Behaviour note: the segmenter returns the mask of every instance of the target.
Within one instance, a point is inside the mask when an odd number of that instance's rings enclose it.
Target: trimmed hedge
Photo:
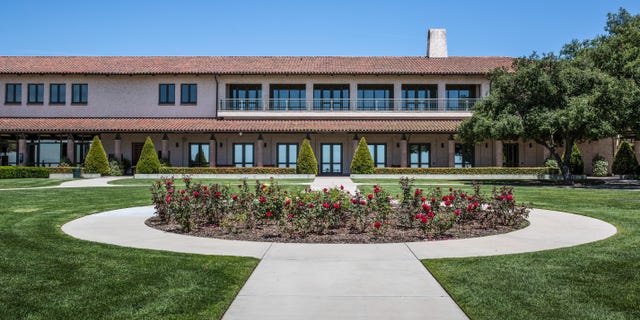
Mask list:
[[[459,175],[478,175],[482,174],[495,175],[544,175],[549,174],[551,175],[560,174],[560,170],[557,168],[545,167],[483,167],[461,168],[438,167],[434,168],[376,168],[374,171],[375,174],[436,174]]]
[[[162,167],[158,170],[160,174],[295,174],[296,172],[295,168],[259,167]]]
[[[89,173],[99,173],[103,175],[109,175],[109,165],[107,156],[101,141],[98,136],[95,136],[87,154],[84,161],[84,172]]]
[[[75,167],[62,167],[58,166],[60,167],[48,167],[46,168],[50,174],[72,174]]]
[[[618,175],[632,175],[635,173],[638,166],[638,161],[632,148],[631,144],[625,141],[621,143],[614,157],[612,165],[612,173]]]
[[[49,178],[49,172],[47,168],[41,167],[32,167],[10,166],[0,166],[0,179],[21,178]]]
[[[147,137],[145,143],[141,152],[140,157],[136,165],[136,174],[153,174],[158,173],[161,166],[155,147],[150,137]]]
[[[309,140],[304,139],[300,148],[298,155],[296,172],[300,174],[309,174],[318,175],[318,164]]]
[[[372,174],[374,171],[374,164],[373,159],[368,147],[365,137],[362,137],[359,142],[354,155],[350,168],[353,174]]]

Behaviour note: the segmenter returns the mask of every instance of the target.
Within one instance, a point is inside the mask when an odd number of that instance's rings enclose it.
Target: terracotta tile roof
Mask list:
[[[200,56],[192,57],[160,56],[156,57],[146,56],[109,56],[55,56],[51,57],[25,56],[0,56],[0,74],[168,74],[217,74],[224,75],[247,74],[404,74],[412,75],[429,74],[485,74],[498,67],[511,67],[512,58],[504,57],[464,57],[430,58],[418,56],[408,57],[350,57],[328,56]]]
[[[0,118],[0,133],[105,133],[115,132],[146,133],[202,133],[225,132],[302,133],[351,133],[355,132],[374,133],[454,133],[461,120],[435,120],[431,119],[415,120],[220,120],[209,118]]]

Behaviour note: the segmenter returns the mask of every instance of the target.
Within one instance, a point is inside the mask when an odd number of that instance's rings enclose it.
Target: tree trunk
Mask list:
[[[561,174],[563,178],[564,183],[569,184],[573,184],[573,176],[570,169],[570,164],[571,150],[573,145],[573,141],[566,141],[565,148],[565,158],[563,161],[561,154],[559,154],[555,146],[550,144],[544,144],[549,150],[551,155],[556,161],[560,170],[561,170]],[[569,147],[567,152],[567,146]]]

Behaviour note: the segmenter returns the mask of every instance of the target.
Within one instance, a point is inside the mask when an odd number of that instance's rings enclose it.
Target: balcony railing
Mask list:
[[[474,105],[481,98],[461,98],[459,99],[358,99],[354,100],[346,99],[268,99],[264,100],[260,99],[221,99],[219,102],[219,111],[315,111],[319,112],[328,111],[362,111],[401,112],[466,112],[471,111]]]

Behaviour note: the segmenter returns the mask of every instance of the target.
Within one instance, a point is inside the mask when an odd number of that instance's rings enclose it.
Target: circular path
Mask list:
[[[429,258],[481,256],[527,252],[567,247],[604,239],[616,233],[616,228],[603,221],[573,214],[535,209],[531,210],[529,227],[506,234],[468,239],[423,242],[377,244],[302,244],[237,241],[194,237],[160,231],[146,226],[143,222],[154,214],[154,208],[150,206],[117,210],[86,216],[63,225],[62,231],[79,239],[130,247],[202,254],[246,256],[260,258],[260,262],[224,315],[223,319],[423,319],[469,319],[466,315],[418,259]]]

